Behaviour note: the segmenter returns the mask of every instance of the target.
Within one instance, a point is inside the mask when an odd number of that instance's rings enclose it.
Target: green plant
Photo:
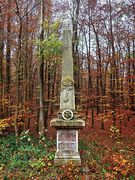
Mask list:
[[[25,131],[22,131],[22,132],[19,137],[19,140],[21,144],[24,143],[28,143],[28,145],[31,141],[31,136],[29,134],[29,130]]]
[[[18,150],[18,144],[16,144],[16,137],[13,135],[11,135],[7,137],[0,138],[0,165],[1,167],[3,163],[3,165],[6,164],[7,164],[10,159],[10,158],[14,152]]]
[[[16,169],[16,168],[25,170],[28,166],[28,161],[29,157],[28,154],[24,154],[19,152],[16,154],[12,156],[14,157],[11,157],[10,162],[8,166],[9,170],[11,170]]]
[[[79,149],[82,150],[88,150],[89,149],[89,145],[83,140],[80,140],[79,143]]]
[[[35,160],[32,162],[30,162],[30,166],[36,170],[39,170],[45,166],[45,163],[43,159],[41,158],[37,159],[33,159]]]
[[[39,48],[38,47],[38,52],[37,52],[39,56],[45,55],[43,56],[45,56],[45,60],[47,61],[51,59],[56,59],[54,60],[58,59],[57,60],[61,59],[62,51],[62,41],[60,39],[59,35],[58,30],[60,26],[60,23],[57,21],[56,20],[53,24],[49,24],[48,21],[45,21],[44,24],[44,28],[46,32],[49,32],[48,36],[43,40],[44,41],[38,40],[37,39],[36,44]]]
[[[52,151],[52,153],[49,153],[47,156],[47,160],[54,160],[55,155]]]

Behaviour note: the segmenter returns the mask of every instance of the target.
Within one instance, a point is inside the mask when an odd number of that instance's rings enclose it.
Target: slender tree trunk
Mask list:
[[[9,93],[10,85],[10,79],[11,79],[10,75],[10,71],[11,57],[11,36],[10,38],[11,34],[11,19],[10,15],[11,17],[10,13],[10,9],[9,9],[8,13],[7,22],[7,44],[6,48],[7,46],[6,53],[6,92]],[[11,8],[11,0],[8,1],[9,7],[10,8]]]
[[[0,120],[2,117],[2,103],[1,102],[3,90],[3,58],[4,44],[4,38],[3,40],[4,35],[3,37],[4,29],[2,19],[2,17],[0,17]],[[0,10],[1,12],[1,8]]]
[[[97,114],[101,113],[100,112],[99,101],[99,76],[97,74],[96,83],[96,106]],[[97,73],[98,73],[98,72],[97,71]]]
[[[94,122],[95,124],[94,117],[94,111],[92,107],[91,113],[92,117],[90,118],[92,119],[91,128],[94,128]]]
[[[18,43],[17,56],[17,60],[16,75],[16,109],[14,122],[15,134],[17,138],[19,134],[18,132],[18,128],[17,124],[19,112],[20,98],[20,72],[21,58],[22,60],[21,56],[22,48],[21,49],[22,43],[21,45],[22,33],[22,22],[20,19],[20,25],[18,39]]]
[[[25,28],[24,46],[24,57],[23,70],[24,68],[23,73],[24,73],[23,77],[24,87],[21,88],[24,88],[23,103],[27,103],[27,102],[31,103],[31,98],[32,94],[30,86],[31,87],[30,73],[32,73],[31,68],[31,53],[32,53],[30,48],[29,47],[29,33],[28,29],[29,23],[28,8],[29,2],[27,1],[25,12],[26,13]],[[26,127],[26,122],[24,122],[24,127],[22,128],[26,129],[30,129],[30,122],[31,120],[30,116],[31,112],[31,105],[30,105],[25,109],[25,113],[27,113],[28,114],[27,125]]]
[[[39,135],[41,135],[41,136],[45,134],[45,127],[44,120],[45,122],[44,109],[44,56],[42,51],[42,47],[40,45],[40,58],[39,62],[40,60],[39,71],[39,85],[40,89],[39,90],[39,104],[40,108],[39,111],[40,109],[39,116]],[[40,41],[42,42],[44,39],[44,30],[43,26],[44,20],[45,7],[45,3],[44,0],[41,0],[41,18],[40,33]]]
[[[132,71],[133,71],[135,70],[131,68],[133,67],[134,69],[134,61],[133,63],[129,62],[131,61],[131,55],[132,57],[131,52],[130,42],[128,42],[127,46],[128,52],[128,56],[127,69],[128,83],[128,90],[129,104],[129,108],[130,110],[134,110],[134,99],[133,95],[134,89],[133,81],[134,81],[132,77],[133,73],[132,75]]]
[[[25,27],[26,25],[25,32],[25,40],[24,45],[25,43],[25,49],[24,54],[25,52],[24,61],[24,83],[25,81],[24,90],[24,101],[25,103],[28,99],[28,71],[29,65],[28,50],[28,35],[29,37],[28,28],[29,19],[28,16],[28,2],[27,0],[26,13],[26,20]]]
[[[51,112],[50,113],[52,114],[54,107],[56,96],[55,98],[56,94],[55,96],[56,87],[56,83],[57,79],[56,75],[57,69],[57,64],[56,64],[54,69],[54,73],[52,79],[52,100],[53,100],[51,104]]]
[[[87,40],[86,33],[84,34],[86,47],[87,53],[88,68],[88,97],[87,104],[86,115],[88,115],[88,112],[90,107],[91,99],[90,100],[92,93],[92,82],[91,67],[91,57],[90,48],[91,38],[90,29],[90,25],[89,28],[89,41],[87,44]]]
[[[135,39],[132,40],[133,46],[133,58],[132,67],[133,73],[132,84],[132,88],[133,90],[132,93],[133,91],[132,96],[132,107],[131,108],[134,112],[135,110],[135,94],[134,96],[135,92]],[[134,8],[135,10],[135,5]],[[135,26],[134,29],[135,31]],[[135,18],[134,19],[135,21]]]
[[[74,73],[75,87],[75,91],[78,92],[80,88],[79,85],[79,76],[80,72],[78,71],[80,71],[79,62],[78,47],[78,19],[80,7],[80,0],[73,0],[73,42],[72,46],[73,50],[74,68]],[[79,99],[76,94],[76,104],[80,103],[79,102]]]
[[[91,21],[94,33],[96,38],[97,52],[97,56],[98,60],[97,65],[97,89],[96,87],[97,91],[97,113],[101,112],[100,111],[100,109],[102,109],[103,112],[103,103],[101,103],[101,108],[99,106],[99,100],[101,101],[103,100],[104,92],[103,86],[102,73],[102,66],[101,53],[100,44],[97,30],[96,30],[93,21],[92,23],[92,19]],[[101,99],[100,97],[101,94]]]
[[[110,79],[111,77],[110,81],[111,81],[110,91],[111,89],[110,93],[112,100],[112,110],[115,111],[116,105],[116,66],[115,53],[114,38],[113,30],[113,26],[112,21],[113,23],[112,14],[112,7],[111,0],[109,0],[110,11],[109,11],[110,31],[110,40],[112,52],[112,56],[111,67],[111,74]]]

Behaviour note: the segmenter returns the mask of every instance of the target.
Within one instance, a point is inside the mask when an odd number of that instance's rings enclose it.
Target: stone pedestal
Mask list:
[[[78,150],[78,129],[80,129],[84,127],[85,125],[84,121],[81,119],[69,120],[65,120],[56,118],[52,120],[50,124],[51,126],[56,128],[57,130],[57,148],[54,160],[54,164],[56,165],[60,165],[65,163],[69,161],[71,161],[77,164],[81,164],[81,161],[80,156]]]
[[[57,130],[57,150],[55,156],[54,163],[57,164],[61,164],[65,163],[69,161],[73,161],[75,163],[80,164],[81,162],[81,161],[78,151],[78,130],[68,130],[62,129],[64,130]]]

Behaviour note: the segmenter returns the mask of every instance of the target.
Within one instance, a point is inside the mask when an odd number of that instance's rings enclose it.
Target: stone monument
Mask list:
[[[72,48],[72,44],[71,31],[69,30],[64,30],[63,33],[63,51],[62,72],[61,84],[60,103],[60,110],[58,114],[58,117],[51,120],[50,125],[51,126],[57,129],[57,149],[54,160],[54,164],[58,165],[66,163],[68,161],[72,161],[75,163],[80,164],[81,162],[80,156],[78,152],[78,129],[80,129],[84,127],[85,126],[85,122],[81,119],[75,110],[75,95],[74,88],[73,67]]]

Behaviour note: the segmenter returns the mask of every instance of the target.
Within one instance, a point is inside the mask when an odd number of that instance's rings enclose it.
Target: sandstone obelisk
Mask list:
[[[73,68],[72,47],[72,40],[71,31],[69,30],[64,30],[63,33],[63,50],[62,71],[61,85],[60,102],[60,110],[57,118],[51,120],[50,125],[53,127],[57,129],[57,148],[55,156],[54,163],[57,165],[65,163],[68,161],[72,161],[78,164],[82,163],[81,162],[80,156],[78,150],[78,129],[80,129],[84,127],[85,126],[85,122],[78,116],[76,111],[75,110],[75,96],[74,87]]]

